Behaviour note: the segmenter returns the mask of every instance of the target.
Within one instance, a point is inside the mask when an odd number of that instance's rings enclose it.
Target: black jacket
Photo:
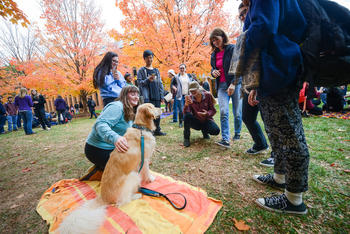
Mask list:
[[[234,77],[233,75],[229,75],[228,73],[230,66],[232,55],[235,47],[233,44],[229,44],[225,46],[223,61],[224,72],[227,85],[228,86],[232,83],[234,82]],[[212,68],[211,71],[211,72],[214,70],[218,70],[216,66],[216,51],[214,51],[211,55],[211,59],[210,63]],[[216,78],[216,85],[218,88],[218,86],[220,78],[221,77]]]
[[[43,95],[39,95],[39,97],[36,97],[32,96],[33,103],[34,103],[34,101],[39,101],[37,102],[39,103],[33,104],[34,109],[34,111],[37,111],[41,109],[44,109],[45,108],[44,104],[46,103],[45,97],[44,99]]]

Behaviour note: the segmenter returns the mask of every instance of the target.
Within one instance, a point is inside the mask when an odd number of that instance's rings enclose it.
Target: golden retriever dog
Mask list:
[[[124,136],[126,139],[129,147],[127,151],[123,153],[118,152],[116,149],[112,152],[104,170],[101,181],[101,197],[88,201],[81,207],[74,211],[64,219],[59,228],[59,233],[96,233],[102,224],[105,218],[105,209],[108,204],[114,204],[117,206],[121,206],[135,199],[141,198],[143,196],[137,192],[142,182],[148,183],[153,181],[154,177],[150,174],[149,167],[149,163],[156,144],[155,138],[152,133],[155,128],[153,120],[161,114],[161,109],[153,107],[153,104],[147,103],[139,106],[136,114],[134,123],[135,127],[128,128]],[[144,138],[144,163],[140,172],[138,172],[141,166],[141,134]]]

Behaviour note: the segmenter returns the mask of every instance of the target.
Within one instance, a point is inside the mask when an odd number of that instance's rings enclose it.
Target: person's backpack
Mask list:
[[[320,86],[327,87],[338,86],[350,83],[350,24],[350,11],[346,8],[334,2],[327,0],[298,0],[300,8],[303,13],[308,25],[307,31],[305,36],[305,40],[301,43],[301,50],[303,54],[304,62],[304,78],[313,86]]]

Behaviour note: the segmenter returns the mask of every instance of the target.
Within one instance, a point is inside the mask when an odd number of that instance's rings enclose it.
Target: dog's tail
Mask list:
[[[78,234],[93,233],[97,233],[99,228],[103,223],[105,219],[105,214],[107,205],[103,204],[100,198],[95,198],[97,199],[90,200],[86,202],[80,207],[75,210],[65,218],[58,229],[58,233],[65,234]]]

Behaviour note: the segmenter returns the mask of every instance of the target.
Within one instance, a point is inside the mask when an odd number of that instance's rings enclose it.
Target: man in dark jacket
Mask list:
[[[95,108],[96,104],[92,98],[91,95],[88,99],[88,103],[87,104],[89,109],[90,115],[90,119],[92,119],[92,116],[96,116],[94,117],[97,118],[97,116],[95,112]]]
[[[161,102],[164,98],[164,89],[162,81],[160,75],[158,68],[153,68],[152,64],[154,55],[152,51],[146,49],[143,54],[143,58],[145,62],[145,66],[140,68],[137,74],[137,82],[142,98],[145,103],[152,103],[156,107],[160,108]],[[157,136],[163,136],[167,133],[161,132],[160,123],[160,118],[158,118],[154,121],[156,128],[154,135]]]
[[[10,133],[13,129],[13,131],[17,131],[17,118],[18,110],[14,103],[12,102],[13,98],[14,97],[10,97],[12,96],[8,97],[8,101],[5,105],[6,112],[7,114],[8,126],[8,130]]]

